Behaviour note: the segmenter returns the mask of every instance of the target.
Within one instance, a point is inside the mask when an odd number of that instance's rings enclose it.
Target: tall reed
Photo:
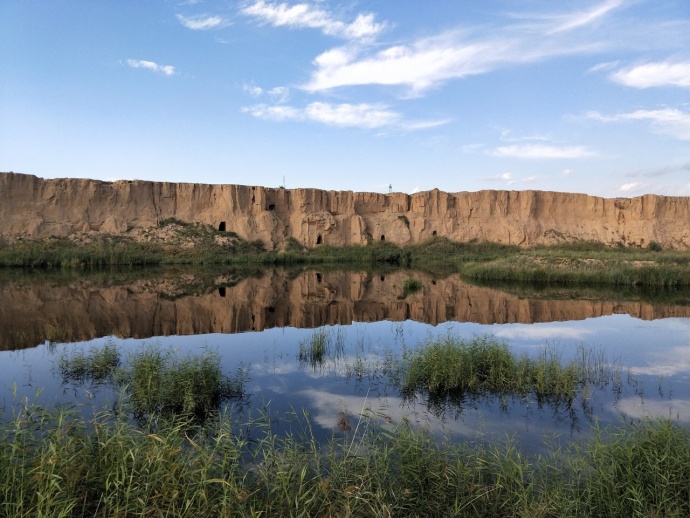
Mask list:
[[[276,435],[268,415],[259,415],[252,425],[257,430],[248,437],[230,416],[220,416],[199,427],[184,417],[161,418],[155,427],[138,428],[121,413],[103,412],[87,420],[73,408],[48,410],[25,403],[17,405],[13,417],[0,425],[0,515],[11,517],[29,516],[100,517],[152,516],[232,517],[313,516],[461,516],[466,517],[563,516],[647,516],[686,517],[690,512],[690,430],[666,419],[622,424],[615,429],[597,430],[593,438],[544,456],[527,455],[511,442],[456,444],[438,440],[402,421],[397,427],[383,426],[376,416],[364,415],[355,430],[320,447],[314,439],[308,418],[300,415],[299,434]]]

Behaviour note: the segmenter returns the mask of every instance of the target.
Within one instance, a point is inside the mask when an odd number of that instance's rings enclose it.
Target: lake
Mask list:
[[[279,429],[290,430],[290,415],[309,415],[315,436],[322,441],[355,427],[362,412],[374,412],[392,426],[404,420],[452,440],[493,440],[513,436],[524,449],[538,452],[544,439],[572,441],[588,435],[594,422],[604,425],[651,416],[672,417],[690,426],[690,297],[687,291],[648,292],[633,290],[507,286],[495,287],[470,284],[456,275],[384,269],[378,272],[317,270],[227,271],[173,268],[152,270],[49,274],[5,273],[0,282],[0,402],[7,416],[24,397],[43,405],[75,403],[86,413],[112,405],[117,390],[102,384],[63,379],[57,367],[59,358],[112,345],[125,357],[145,347],[156,347],[183,357],[209,350],[217,352],[225,373],[245,373],[244,398],[228,403],[228,409],[242,419],[263,411],[273,416]],[[488,335],[506,343],[513,354],[533,358],[549,353],[564,362],[583,358],[605,370],[606,375],[581,391],[576,400],[568,403],[537,400],[534,396],[474,395],[439,403],[423,393],[404,394],[391,372],[391,365],[427,342],[448,337],[469,339]],[[316,336],[327,344],[327,352],[314,363],[303,354]],[[420,281],[421,289],[406,293],[404,282],[411,277]]]

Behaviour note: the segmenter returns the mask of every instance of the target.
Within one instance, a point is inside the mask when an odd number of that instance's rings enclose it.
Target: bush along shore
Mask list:
[[[593,438],[539,457],[520,452],[509,440],[501,443],[443,443],[404,422],[394,428],[375,415],[364,415],[355,430],[333,438],[327,445],[319,445],[311,435],[308,416],[284,416],[299,421],[304,434],[278,435],[271,430],[272,417],[259,415],[253,420],[251,434],[236,425],[232,417],[223,414],[200,425],[186,414],[149,419],[144,427],[134,425],[123,412],[101,412],[88,419],[70,408],[50,410],[25,403],[13,408],[14,416],[0,427],[0,516],[122,517],[135,516],[241,517],[332,516],[389,517],[587,517],[596,516],[619,517],[644,516],[683,517],[690,515],[690,432],[667,419],[622,424],[616,428],[597,430]]]
[[[280,418],[283,432],[275,432],[276,417],[266,408],[242,418],[222,410],[221,400],[242,396],[245,377],[227,378],[221,374],[219,357],[211,351],[182,358],[152,347],[123,359],[111,344],[102,348],[62,355],[56,366],[67,383],[113,384],[121,390],[115,409],[96,412],[87,417],[79,407],[44,408],[25,400],[7,407],[0,428],[0,516],[126,517],[131,516],[249,517],[317,516],[408,517],[537,517],[644,516],[687,517],[690,513],[690,429],[669,419],[622,421],[616,427],[595,430],[590,439],[572,442],[541,455],[523,453],[512,440],[457,443],[437,438],[403,420],[395,426],[385,414],[375,414],[364,406],[357,416],[344,416],[327,444],[316,441],[308,413],[295,411]],[[430,397],[452,400],[458,393],[524,394],[531,391],[544,398],[570,398],[581,383],[602,377],[601,362],[591,358],[562,366],[548,355],[534,360],[514,357],[504,345],[488,337],[469,340],[438,340],[409,351],[397,362],[398,382],[403,391],[428,391]],[[339,340],[316,334],[300,348],[301,361],[310,364],[341,355]],[[284,433],[285,423],[294,432]]]
[[[663,250],[655,242],[645,249],[629,247],[608,247],[600,243],[586,241],[528,248],[477,241],[459,243],[436,237],[424,243],[402,247],[386,242],[373,242],[367,245],[338,247],[323,244],[309,249],[289,238],[281,250],[267,251],[262,241],[245,241],[232,232],[220,231],[208,225],[171,219],[162,221],[157,228],[136,230],[124,235],[82,234],[67,238],[50,238],[42,240],[0,239],[0,267],[29,267],[94,268],[113,265],[209,264],[283,266],[317,264],[410,267],[457,273],[478,281],[500,281],[561,284],[604,284],[622,286],[641,285],[667,287],[690,286],[690,252]]]

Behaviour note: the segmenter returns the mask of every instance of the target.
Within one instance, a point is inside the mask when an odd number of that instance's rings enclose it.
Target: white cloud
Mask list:
[[[634,112],[612,115],[604,115],[594,111],[588,112],[585,118],[605,123],[635,121],[648,121],[655,130],[681,140],[690,140],[690,112],[683,112],[679,110],[670,108],[666,108],[655,110],[638,110]]]
[[[349,24],[335,18],[329,12],[309,3],[299,3],[290,6],[286,3],[267,2],[263,0],[259,0],[245,7],[241,11],[243,15],[254,17],[265,23],[275,26],[284,26],[296,28],[311,28],[320,30],[325,34],[336,37],[352,40],[372,38],[385,29],[386,23],[376,23],[374,14],[369,13],[359,14],[353,22]]]
[[[220,16],[198,15],[188,17],[178,14],[176,16],[180,23],[186,27],[193,30],[205,30],[222,28],[230,25],[230,21]]]
[[[175,74],[175,67],[168,65],[160,65],[152,61],[129,59],[127,59],[126,62],[130,67],[135,68],[142,68],[154,71],[160,73],[167,76],[171,76]]]
[[[625,192],[629,192],[633,191],[638,190],[644,185],[638,182],[631,182],[622,185],[619,187],[619,191]]]
[[[597,72],[603,70],[609,70],[618,66],[620,62],[618,61],[615,61],[611,62],[606,62],[600,63],[590,68],[587,72],[590,73]]]
[[[677,63],[663,62],[650,63],[620,70],[612,74],[609,78],[613,81],[631,87],[644,89],[644,88],[668,86],[685,87],[690,87],[690,61]]]
[[[569,176],[576,172],[572,169],[566,169],[562,171],[561,174],[565,176]]]
[[[250,114],[255,117],[260,119],[279,122],[289,120],[304,120],[304,116],[302,112],[296,108],[288,106],[272,106],[264,104],[259,104],[248,107],[244,107],[242,111]]]
[[[243,90],[253,97],[260,97],[263,93],[263,89],[260,87],[255,85],[249,84],[244,84],[243,86]]]
[[[364,46],[332,49],[321,54],[313,61],[316,68],[308,82],[302,88],[314,92],[346,86],[375,84],[404,86],[409,87],[414,95],[445,81],[489,72],[498,68],[523,63],[531,63],[554,57],[602,51],[603,44],[590,38],[576,38],[569,30],[586,26],[602,18],[621,3],[616,0],[606,2],[588,12],[551,18],[547,23],[522,23],[478,30],[453,30],[434,36],[385,48]]]
[[[504,142],[513,142],[536,141],[547,141],[551,140],[550,136],[546,135],[538,135],[518,136],[514,136],[510,130],[502,130],[500,139]]]
[[[563,147],[534,144],[532,145],[517,145],[497,147],[494,151],[494,155],[500,157],[505,157],[527,159],[568,159],[585,158],[597,155],[583,146],[577,146]]]
[[[259,104],[243,108],[243,112],[248,113],[257,118],[273,121],[310,121],[338,127],[355,127],[369,129],[392,127],[409,130],[424,129],[441,124],[445,121],[429,121],[413,122],[405,121],[400,113],[389,110],[385,105],[340,103],[334,104],[322,102],[313,102],[302,108],[296,108],[291,106]]]
[[[599,20],[611,11],[619,7],[623,4],[623,0],[607,0],[607,1],[587,11],[570,14],[563,16],[561,21],[548,32],[551,34],[567,31],[589,25]]]
[[[509,172],[498,174],[494,176],[479,178],[483,181],[508,181],[512,180],[512,173]]]
[[[282,87],[274,87],[266,93],[271,97],[274,102],[279,103],[283,103],[287,101],[289,97],[289,88],[280,86]]]

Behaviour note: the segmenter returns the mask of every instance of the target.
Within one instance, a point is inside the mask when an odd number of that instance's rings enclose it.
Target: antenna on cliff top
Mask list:
[[[389,194],[392,193],[392,184],[389,184]]]

